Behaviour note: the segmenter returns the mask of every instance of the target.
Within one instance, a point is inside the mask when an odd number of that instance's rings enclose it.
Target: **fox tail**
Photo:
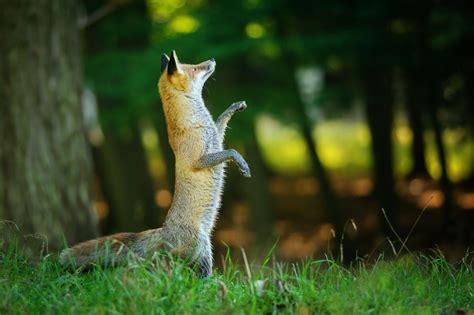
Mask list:
[[[59,262],[64,267],[83,269],[90,267],[97,264],[102,265],[113,265],[121,263],[122,261],[126,259],[128,253],[134,246],[139,236],[137,233],[119,233],[108,236],[86,241],[69,248],[64,249],[59,256]]]

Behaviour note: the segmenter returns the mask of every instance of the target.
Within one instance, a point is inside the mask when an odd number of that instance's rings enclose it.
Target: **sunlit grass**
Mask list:
[[[348,269],[331,260],[307,260],[298,264],[278,264],[272,267],[252,265],[241,269],[227,258],[224,272],[217,271],[210,279],[198,279],[193,271],[178,261],[172,260],[138,263],[131,260],[127,266],[106,270],[98,268],[86,273],[63,271],[53,256],[44,257],[39,263],[31,263],[12,252],[0,252],[0,313],[45,314],[55,313],[94,314],[234,314],[296,313],[301,314],[323,313],[328,314],[365,314],[369,313],[384,314],[450,314],[456,311],[472,311],[474,307],[474,277],[472,266],[465,260],[454,266],[447,263],[445,259],[437,255],[433,257],[417,256],[406,257],[388,263],[382,259],[371,265],[360,263]]]
[[[369,173],[371,169],[371,142],[369,130],[363,121],[331,120],[318,123],[313,132],[317,145],[318,152],[323,163],[329,170],[347,174],[356,173]],[[278,172],[287,174],[309,172],[310,168],[306,146],[298,130],[294,127],[288,126],[268,117],[264,117],[258,121],[257,130],[260,143],[267,163]],[[443,134],[446,147],[448,163],[448,174],[451,180],[458,181],[468,176],[471,171],[473,149],[474,145],[472,141],[461,141],[462,130],[448,129]],[[402,122],[397,122],[393,133],[395,170],[397,174],[402,175],[410,171],[412,164],[410,149],[412,138],[410,129]],[[431,175],[435,178],[439,178],[441,172],[432,132],[427,132],[425,136],[427,145],[426,152],[427,167]]]

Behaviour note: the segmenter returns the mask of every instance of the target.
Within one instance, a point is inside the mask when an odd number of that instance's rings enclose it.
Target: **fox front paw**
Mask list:
[[[239,170],[241,174],[245,177],[251,178],[251,172],[247,162],[244,159],[243,161],[242,159],[241,164],[239,164]]]
[[[246,177],[251,177],[251,174],[250,169],[247,162],[245,160],[241,155],[240,153],[233,149],[229,149],[228,151],[231,157],[231,158],[238,167],[241,174]]]
[[[240,101],[232,104],[231,109],[232,107],[233,111],[238,112],[245,110],[247,107],[247,105],[245,101]]]

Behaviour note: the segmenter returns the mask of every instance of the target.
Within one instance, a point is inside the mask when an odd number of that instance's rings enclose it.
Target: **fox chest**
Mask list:
[[[205,154],[221,151],[222,150],[222,146],[217,137],[217,132],[214,128],[197,126],[197,127],[186,129],[187,130],[177,131],[170,139],[170,144],[174,152],[177,159],[184,160],[193,160],[195,161],[200,158]]]

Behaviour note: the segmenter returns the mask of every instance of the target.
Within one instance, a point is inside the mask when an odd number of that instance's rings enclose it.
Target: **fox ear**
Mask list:
[[[179,73],[183,72],[181,70],[180,63],[177,56],[175,51],[173,50],[171,54],[171,57],[168,64],[167,71],[168,75],[173,75],[175,72]]]
[[[161,62],[161,73],[163,73],[163,72],[166,68],[167,67],[170,60],[170,58],[164,53],[163,55],[162,53]]]

